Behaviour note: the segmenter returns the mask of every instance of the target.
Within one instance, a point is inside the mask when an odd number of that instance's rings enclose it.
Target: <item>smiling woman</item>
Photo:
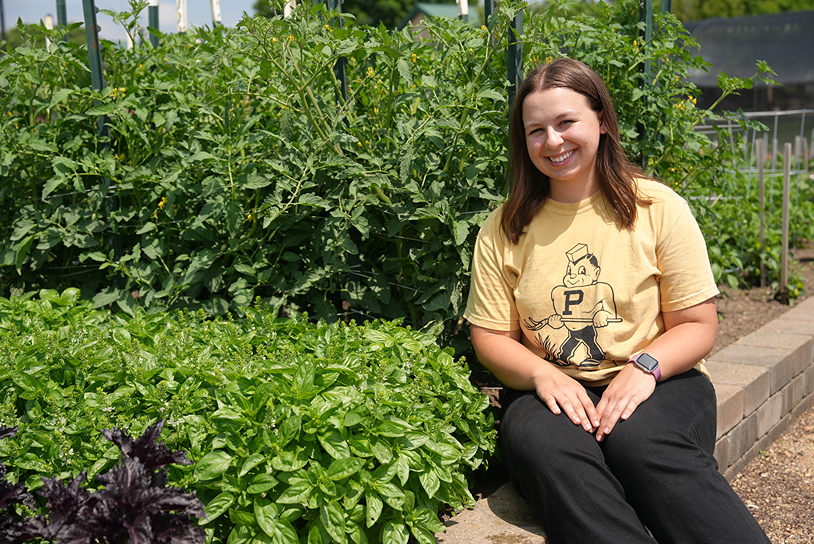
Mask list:
[[[703,362],[714,342],[718,322],[713,299],[716,292],[704,240],[685,200],[631,165],[622,150],[614,107],[603,82],[585,63],[562,58],[531,72],[518,90],[511,124],[513,183],[511,198],[485,221],[477,240],[472,269],[472,283],[465,317],[470,321],[472,342],[480,361],[506,386],[501,415],[501,447],[510,477],[518,491],[533,504],[550,543],[769,542],[756,522],[719,472],[713,454],[716,430],[716,396]]]

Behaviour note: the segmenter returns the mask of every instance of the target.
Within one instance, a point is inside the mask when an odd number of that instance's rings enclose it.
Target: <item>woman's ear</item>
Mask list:
[[[606,134],[607,132],[607,128],[605,124],[604,118],[603,111],[600,111],[598,115],[600,124],[599,127],[600,134]]]

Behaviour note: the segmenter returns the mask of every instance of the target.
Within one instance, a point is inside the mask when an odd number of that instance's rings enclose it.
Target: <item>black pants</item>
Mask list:
[[[512,482],[538,513],[550,544],[627,544],[640,543],[733,544],[768,543],[768,538],[717,468],[713,453],[716,429],[716,399],[712,384],[695,369],[658,384],[653,395],[638,407],[627,421],[619,421],[602,443],[563,414],[555,416],[534,392],[506,391],[501,422],[501,446]],[[596,405],[605,388],[586,388],[588,394]]]

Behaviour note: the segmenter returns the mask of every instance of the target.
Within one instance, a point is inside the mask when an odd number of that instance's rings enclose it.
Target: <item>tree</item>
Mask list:
[[[735,17],[773,13],[809,10],[814,9],[814,0],[673,0],[672,11],[681,21],[699,20],[714,17]]]
[[[531,4],[530,8],[541,13],[552,9],[552,14],[559,17],[570,16],[581,14],[591,16],[597,15],[597,5],[606,0],[543,0],[538,3]]]
[[[375,26],[382,24],[389,28],[395,28],[413,7],[417,0],[347,0],[342,3],[342,11],[354,15],[357,24]],[[254,5],[255,14],[267,17],[272,17],[278,15],[282,12],[282,0],[257,0]],[[421,0],[428,3],[452,3],[441,0]]]
[[[10,29],[6,32],[6,49],[10,52],[26,42],[25,37],[23,33],[31,35],[30,29],[33,25],[26,25],[20,26],[18,23],[18,26]],[[83,26],[69,30],[67,34],[67,40],[80,45],[86,43],[86,34]],[[35,44],[41,46],[43,42],[40,37]],[[23,29],[21,33],[21,28]]]

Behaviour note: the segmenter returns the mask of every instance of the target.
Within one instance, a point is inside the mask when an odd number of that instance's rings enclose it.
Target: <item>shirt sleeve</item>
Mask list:
[[[485,222],[479,233],[474,252],[470,289],[464,318],[474,325],[496,330],[507,331],[519,329],[519,318],[514,296],[513,286],[517,279],[516,274],[508,270],[505,264],[504,248],[508,242],[500,229],[498,212],[494,212]]]
[[[658,267],[661,273],[659,280],[661,309],[667,312],[688,308],[715,296],[719,292],[715,283],[709,261],[706,245],[701,231],[686,202],[677,196],[674,206],[678,217],[657,245],[656,252]]]

